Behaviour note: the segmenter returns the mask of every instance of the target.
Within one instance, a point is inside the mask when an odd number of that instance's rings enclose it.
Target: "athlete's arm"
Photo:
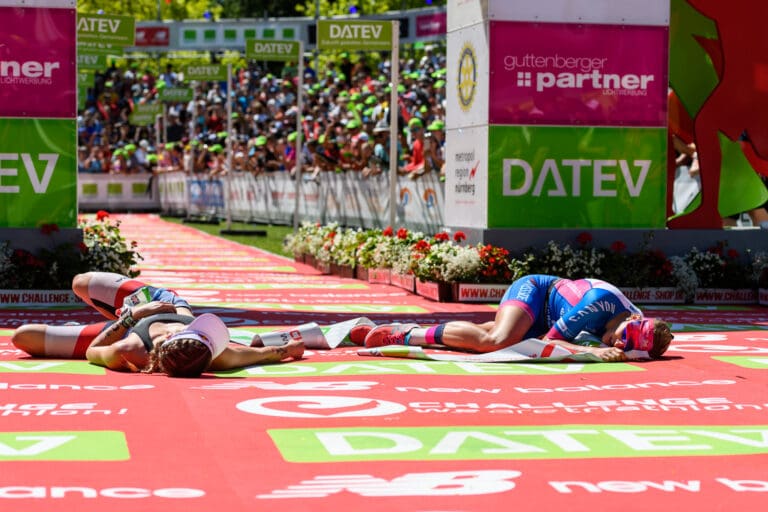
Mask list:
[[[86,358],[93,364],[120,371],[128,371],[137,372],[147,365],[149,358],[145,348],[137,335],[132,334],[124,339],[105,346],[90,346],[86,352]]]
[[[254,347],[232,344],[225,348],[224,351],[211,362],[209,369],[214,371],[218,371],[236,369],[255,365],[279,363],[285,359],[290,358],[297,360],[302,358],[304,351],[304,347],[303,342],[294,340],[284,345],[276,346]]]
[[[597,288],[593,288],[585,293],[581,300],[561,316],[550,329],[545,336],[546,339],[572,341],[582,331],[588,331],[599,335],[604,331],[606,325],[610,319],[617,315],[626,313],[626,309],[618,298],[608,290]]]
[[[576,345],[567,341],[558,339],[549,339],[550,342],[567,349],[575,353],[591,353],[598,356],[603,361],[608,362],[625,361],[627,358],[625,353],[620,349],[616,347],[597,347]]]

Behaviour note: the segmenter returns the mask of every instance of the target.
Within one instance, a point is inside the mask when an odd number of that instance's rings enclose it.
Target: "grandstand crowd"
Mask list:
[[[158,77],[132,63],[123,68],[113,67],[95,75],[94,84],[78,117],[79,172],[123,174],[183,171],[201,175],[217,176],[231,172],[248,172],[255,175],[272,172],[296,172],[299,166],[307,179],[313,179],[323,172],[359,172],[365,177],[390,170],[390,131],[391,63],[387,60],[371,63],[365,53],[355,54],[341,53],[338,57],[328,60],[319,71],[313,68],[311,58],[305,56],[301,121],[302,144],[301,153],[297,154],[298,77],[296,63],[289,63],[276,74],[254,62],[233,71],[233,82],[184,82],[182,73],[169,63]],[[397,106],[399,137],[397,143],[397,171],[415,178],[425,173],[444,173],[445,115],[445,54],[428,45],[412,58],[401,58]],[[159,102],[158,94],[165,87],[192,87],[194,98],[188,102],[166,103],[165,127],[131,125],[130,115],[136,104]],[[227,93],[232,95],[232,132],[227,132]],[[227,148],[230,143],[232,154],[230,170]]]

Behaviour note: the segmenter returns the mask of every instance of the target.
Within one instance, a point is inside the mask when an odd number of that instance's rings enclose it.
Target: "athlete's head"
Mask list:
[[[225,348],[229,340],[229,332],[225,324],[217,316],[210,314],[204,314],[197,318],[183,330],[156,344],[150,355],[150,362],[147,372],[161,371],[173,377],[196,377],[206,370],[210,364]]]
[[[658,318],[644,318],[638,315],[633,315],[620,323],[615,331],[607,332],[603,339],[604,343],[621,348],[626,352],[635,351],[647,352],[649,357],[655,359],[659,358],[666,352],[673,337],[669,324]]]

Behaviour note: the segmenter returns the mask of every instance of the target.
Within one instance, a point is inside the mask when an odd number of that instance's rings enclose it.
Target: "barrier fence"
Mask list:
[[[292,224],[296,194],[296,182],[286,173],[272,173],[255,176],[248,173],[235,173],[223,178],[193,178],[182,172],[170,172],[157,175],[79,175],[79,208],[83,211],[106,209],[113,211],[158,211],[166,215],[228,217],[233,221],[272,224]],[[336,222],[342,225],[367,229],[386,227],[389,223],[389,173],[364,178],[356,173],[322,173],[314,180],[305,179],[300,192],[299,221]],[[396,212],[397,224],[412,230],[434,233],[444,228],[444,184],[436,175],[426,174],[414,180],[406,176],[398,176]]]

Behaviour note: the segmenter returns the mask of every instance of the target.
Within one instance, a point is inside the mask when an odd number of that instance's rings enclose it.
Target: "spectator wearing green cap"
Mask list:
[[[427,126],[427,132],[425,139],[426,167],[428,171],[437,171],[442,178],[445,174],[445,140],[444,123],[442,120],[436,119]]]
[[[126,174],[127,162],[126,157],[125,150],[121,148],[114,150],[112,157],[110,174]]]
[[[289,133],[285,139],[283,146],[284,148],[282,154],[285,170],[289,171],[291,175],[295,174],[297,157],[297,149],[296,144],[298,136],[298,132],[294,131]]]
[[[209,150],[213,157],[209,164],[209,175],[212,177],[218,177],[227,174],[228,170],[225,151],[223,145],[218,143],[210,146]]]
[[[212,150],[214,145],[203,144],[199,146],[196,152],[195,171],[197,173],[208,175],[215,159],[215,154]]]
[[[249,142],[250,148],[248,153],[249,157],[248,162],[248,169],[252,174],[257,175],[267,171],[267,149],[268,138],[264,135],[260,135]],[[275,160],[274,156],[270,156],[271,160]]]
[[[126,174],[136,174],[147,171],[147,170],[140,160],[137,151],[137,145],[130,143],[123,146],[126,163],[125,169],[123,172]]]
[[[407,163],[399,169],[400,173],[405,174],[414,179],[424,173],[425,169],[424,140],[424,128],[423,123],[420,118],[412,117],[408,123],[408,127],[411,137],[411,141],[408,153]]]

